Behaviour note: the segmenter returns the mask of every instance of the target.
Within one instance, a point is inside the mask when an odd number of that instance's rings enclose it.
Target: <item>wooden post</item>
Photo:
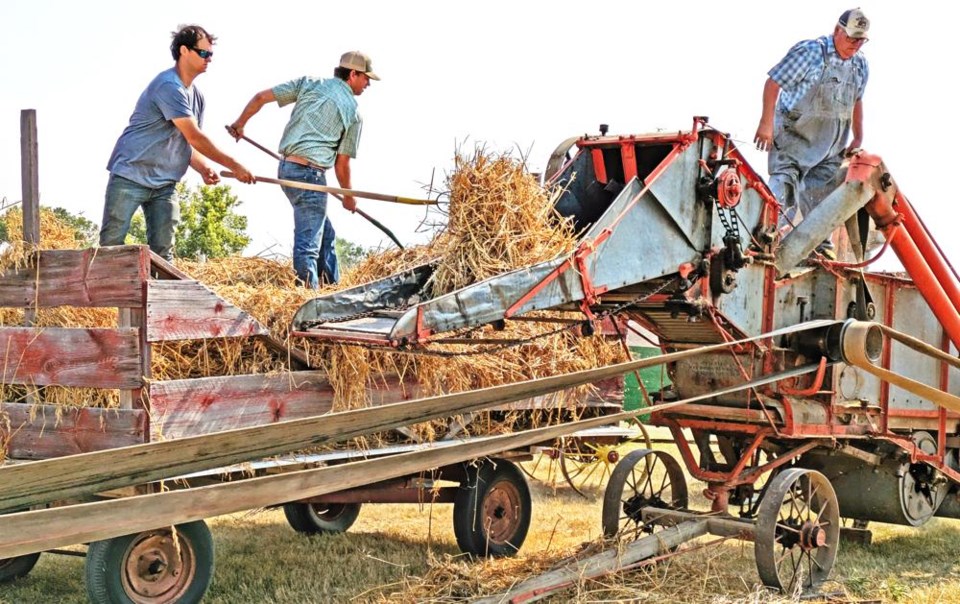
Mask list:
[[[21,169],[23,232],[24,249],[34,251],[38,249],[40,240],[39,200],[38,147],[36,109],[23,109],[21,113]],[[36,320],[36,308],[25,308],[24,313],[24,325],[33,326]],[[27,390],[26,402],[32,404],[36,402],[36,389],[31,387]]]
[[[37,131],[36,110],[32,109],[21,110],[21,171],[22,193],[23,229],[23,238],[27,248],[36,248],[40,242],[39,203],[38,146]]]

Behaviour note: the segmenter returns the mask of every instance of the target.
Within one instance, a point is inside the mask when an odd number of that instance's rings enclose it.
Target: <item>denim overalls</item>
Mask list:
[[[814,208],[839,185],[838,173],[851,125],[857,87],[855,61],[848,59],[837,64],[828,61],[826,45],[821,41],[824,67],[820,80],[787,112],[777,111],[775,115],[774,146],[768,157],[769,187],[784,208],[780,227],[788,224],[785,218],[796,223],[798,209],[802,217]]]

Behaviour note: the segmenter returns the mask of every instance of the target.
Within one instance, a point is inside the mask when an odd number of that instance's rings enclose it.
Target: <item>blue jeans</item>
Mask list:
[[[99,239],[99,246],[123,245],[133,216],[137,209],[142,207],[145,219],[148,244],[153,252],[168,260],[172,260],[175,228],[180,219],[179,205],[174,201],[176,182],[153,190],[123,177],[111,173],[106,189],[104,210]]]
[[[339,279],[338,261],[334,245],[335,231],[327,215],[327,193],[287,187],[281,187],[294,209],[294,235],[293,264],[298,277],[306,287],[316,289],[320,283],[337,283]],[[326,186],[325,172],[292,162],[281,161],[278,172],[278,178]]]

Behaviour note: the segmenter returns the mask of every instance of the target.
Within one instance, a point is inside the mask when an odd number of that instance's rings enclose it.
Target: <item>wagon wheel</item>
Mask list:
[[[91,602],[110,604],[191,604],[200,602],[208,587],[213,573],[214,547],[210,531],[202,520],[169,528],[154,530],[91,543],[88,549],[85,568],[87,593]]]
[[[765,585],[779,589],[787,593],[814,588],[826,580],[834,565],[838,549],[840,530],[839,508],[836,495],[828,479],[820,472],[799,468],[791,468],[780,473],[771,481],[759,508],[755,534],[755,556],[760,579]]]
[[[36,553],[8,558],[0,559],[0,584],[10,582],[27,575],[33,568],[40,557],[40,553]]]
[[[346,532],[356,520],[361,508],[361,503],[312,503],[292,502],[283,505],[283,510],[288,523],[295,531],[305,534],[334,534]]]
[[[529,489],[521,471],[511,462],[504,460],[479,462],[466,468],[466,478],[457,492],[454,500],[453,519],[455,536],[461,551],[472,555],[494,557],[511,556],[517,553],[527,535],[532,513],[532,502]]]
[[[541,449],[530,461],[518,464],[518,468],[529,478],[535,480],[543,480],[548,484],[555,485],[557,477],[557,473],[558,461],[561,454],[558,448],[551,447]],[[546,477],[542,478],[537,474],[541,469],[546,473]]]
[[[559,462],[561,473],[568,484],[581,496],[588,497],[585,491],[588,485],[600,486],[605,478],[610,474],[610,469],[619,458],[619,454],[612,445],[601,445],[583,442],[577,439],[561,439],[561,444]]]
[[[610,538],[633,531],[653,532],[653,525],[643,523],[641,515],[643,508],[652,507],[671,509],[682,509],[688,506],[688,494],[686,480],[680,465],[672,456],[663,451],[644,449],[638,449],[625,456],[614,468],[605,491],[602,512],[602,524],[604,536]]]
[[[650,437],[644,426],[638,422],[632,425],[638,429],[638,434],[621,440],[615,444],[595,444],[576,439],[561,439],[559,462],[561,474],[574,491],[585,498],[590,498],[587,493],[588,487],[602,487],[605,481],[611,474],[614,467],[623,456],[637,445],[642,444],[648,449],[652,448]]]

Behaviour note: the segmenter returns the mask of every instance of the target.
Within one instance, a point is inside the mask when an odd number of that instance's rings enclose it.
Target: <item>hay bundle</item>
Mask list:
[[[602,366],[623,359],[621,350],[600,337],[581,337],[570,330],[539,337],[553,328],[534,323],[510,323],[504,331],[494,332],[489,326],[472,332],[475,337],[526,340],[525,344],[484,354],[446,358],[412,355],[297,339],[292,342],[287,332],[296,309],[318,293],[297,287],[291,264],[260,258],[228,258],[203,262],[178,262],[179,267],[264,324],[277,339],[305,352],[311,364],[326,370],[336,395],[334,409],[340,410],[370,405],[369,393],[387,376],[415,376],[421,396],[450,393]],[[373,253],[344,275],[339,288],[352,287],[439,259],[429,287],[435,297],[495,275],[571,253],[577,243],[570,223],[554,214],[555,193],[544,191],[518,160],[477,149],[471,156],[456,154],[454,171],[446,177],[450,195],[446,225],[428,245]],[[237,338],[155,344],[152,357],[152,379],[161,380],[283,371],[288,369],[287,360],[253,339]],[[38,324],[78,327],[113,327],[118,319],[114,309],[55,308],[38,311]],[[117,402],[116,392],[47,388],[40,390],[43,402],[113,406]],[[473,425],[482,432],[505,431],[558,417],[555,410],[541,414],[505,413],[484,416]],[[76,249],[77,234],[48,211],[41,212],[41,239],[43,249]],[[4,215],[12,245],[2,259],[6,267],[23,260],[25,251],[18,235],[22,218],[15,210]],[[444,420],[417,427],[422,438],[432,439],[446,430]],[[0,321],[7,325],[21,324],[24,315],[20,309],[0,309]],[[444,349],[453,352],[474,352],[474,348],[463,346]],[[22,390],[5,392],[5,400],[16,400]],[[577,401],[589,388],[583,387],[566,403]],[[557,397],[557,409],[564,407],[564,397]],[[582,319],[576,312],[565,316]]]
[[[499,274],[571,253],[577,242],[571,222],[559,219],[553,210],[557,192],[544,190],[533,176],[525,171],[522,163],[506,155],[494,155],[478,147],[471,156],[456,154],[454,171],[447,178],[450,199],[447,224],[424,249],[385,252],[371,256],[344,279],[344,287],[375,280],[436,258],[440,259],[431,279],[429,292],[436,297]],[[597,367],[623,360],[622,350],[599,336],[584,338],[569,330],[541,337],[547,329],[541,324],[517,322],[498,332],[488,327],[471,332],[475,337],[529,341],[519,346],[503,348],[492,353],[442,358],[431,356],[417,356],[413,368],[422,395],[446,394]],[[556,407],[543,413],[530,412],[486,414],[474,422],[472,428],[483,433],[506,431],[556,420],[558,409],[576,410],[576,404],[590,389],[585,386],[572,393],[572,398],[555,397]],[[364,350],[366,365],[383,368],[397,353]],[[445,421],[439,420],[415,427],[421,438],[431,439],[446,431]],[[444,346],[447,352],[474,352],[474,346]],[[355,400],[337,400],[337,408],[354,407],[365,403]],[[549,317],[583,318],[579,314],[539,313]],[[332,358],[345,353],[345,347],[338,347]]]
[[[74,249],[82,246],[84,242],[84,237],[74,226],[70,225],[57,216],[54,211],[48,208],[40,208],[40,233],[41,249],[59,250]],[[0,270],[20,265],[24,260],[29,252],[23,238],[23,215],[20,207],[15,207],[8,210],[2,217],[7,236],[7,247],[0,256]]]
[[[553,209],[558,191],[549,192],[543,189],[532,175],[525,171],[521,163],[506,155],[492,155],[478,148],[470,158],[458,153],[455,159],[455,171],[447,177],[450,194],[448,225],[442,240],[443,259],[433,277],[435,294],[448,293],[497,274],[557,257],[573,250],[576,240],[570,220],[559,221]]]

